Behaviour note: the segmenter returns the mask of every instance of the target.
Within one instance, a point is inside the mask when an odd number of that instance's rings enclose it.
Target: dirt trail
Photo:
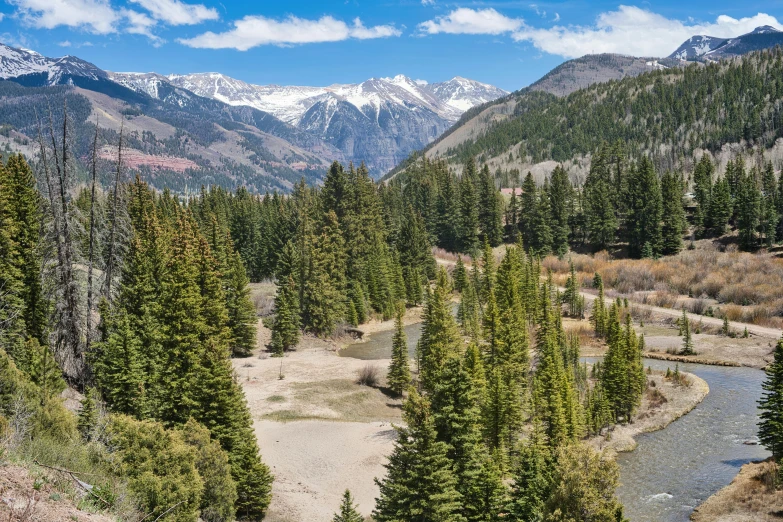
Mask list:
[[[783,334],[783,330],[746,323],[730,321],[730,326],[734,331],[742,332],[746,327],[750,334],[762,337],[774,339],[780,339]],[[682,310],[652,306],[629,300],[636,307],[642,309],[649,310],[653,313],[669,317],[678,318],[682,316]],[[704,325],[716,326],[720,327],[724,324],[722,319],[686,312],[688,318],[694,321],[701,321]],[[583,290],[580,295],[584,296],[585,300],[591,303],[597,298],[597,295]]]

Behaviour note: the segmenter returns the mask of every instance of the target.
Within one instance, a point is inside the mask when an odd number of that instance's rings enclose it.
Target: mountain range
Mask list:
[[[473,140],[497,122],[512,119],[547,98],[527,96],[528,92],[563,97],[596,84],[697,62],[709,62],[783,44],[783,33],[766,25],[739,37],[727,39],[698,35],[687,40],[666,58],[636,57],[613,54],[589,55],[564,62],[532,85],[511,94],[493,86],[460,77],[438,83],[429,83],[400,75],[390,78],[373,78],[357,84],[337,84],[324,87],[255,85],[217,73],[174,75],[109,72],[75,56],[49,58],[30,50],[0,45],[0,80],[0,91],[5,102],[0,109],[0,146],[34,154],[30,141],[37,133],[34,114],[46,114],[54,96],[68,102],[70,108],[78,107],[75,129],[81,158],[89,153],[83,134],[90,135],[96,121],[100,128],[101,156],[110,159],[122,127],[126,141],[128,165],[140,171],[156,185],[187,191],[212,182],[226,186],[247,185],[256,191],[287,190],[303,175],[308,182],[317,183],[330,161],[365,163],[373,176],[380,177],[400,163],[414,151],[425,149],[429,155],[445,155],[468,140]]]
[[[162,152],[178,158],[183,147],[172,143],[172,135],[187,133],[199,135],[199,139],[189,141],[189,162],[173,162],[173,167],[190,178],[189,187],[220,178],[222,183],[247,183],[254,173],[263,179],[253,185],[258,189],[279,188],[284,190],[302,174],[313,183],[332,160],[367,164],[372,175],[378,177],[396,165],[412,151],[427,145],[454,123],[466,109],[495,99],[508,93],[493,86],[459,77],[440,83],[414,81],[402,75],[391,78],[374,78],[361,83],[314,87],[254,85],[217,73],[205,73],[167,76],[155,73],[113,73],[73,56],[49,58],[30,50],[0,45],[0,78],[31,88],[66,85],[89,100],[91,119],[97,118],[99,126],[117,132],[119,121],[125,118],[128,128],[146,139],[144,150],[134,150],[137,166],[148,166],[158,174],[164,174],[170,161],[153,157]],[[231,173],[236,163],[244,174]]]

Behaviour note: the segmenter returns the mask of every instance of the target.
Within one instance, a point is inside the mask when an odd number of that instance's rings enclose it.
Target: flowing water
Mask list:
[[[743,464],[770,456],[764,448],[756,444],[758,415],[756,403],[760,396],[764,373],[756,369],[693,364],[680,364],[680,369],[697,375],[708,383],[711,393],[692,411],[663,430],[637,436],[638,447],[634,451],[618,455],[621,484],[617,492],[625,507],[626,516],[633,522],[678,522],[687,521],[693,509],[711,495],[731,482]],[[393,331],[375,333],[365,342],[351,345],[340,351],[341,356],[370,360],[390,358]],[[421,323],[405,326],[410,354],[414,357],[416,343],[420,337]],[[674,369],[674,363],[649,359],[645,359],[645,365],[658,370]],[[595,359],[585,358],[589,362]]]

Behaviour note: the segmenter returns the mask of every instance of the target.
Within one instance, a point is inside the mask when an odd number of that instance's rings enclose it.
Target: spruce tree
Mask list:
[[[383,480],[375,479],[380,491],[372,518],[378,522],[398,522],[403,520],[413,522],[455,522],[463,520],[459,513],[461,506],[461,497],[456,488],[457,482],[452,470],[452,464],[447,456],[448,444],[438,440],[429,401],[413,390],[404,405],[404,418],[406,427],[396,427],[397,437],[386,468],[387,474]]]
[[[293,277],[289,276],[278,289],[278,292],[275,299],[275,319],[272,327],[271,348],[274,354],[278,356],[282,356],[284,351],[293,349],[298,344],[300,336],[300,316],[298,300],[298,292],[294,283]]]
[[[256,329],[257,319],[254,307],[250,299],[250,292],[248,284],[247,272],[239,254],[231,248],[231,251],[227,253],[227,269],[224,280],[228,318],[228,325],[231,337],[230,343],[232,355],[236,357],[246,357],[250,355],[256,344]]]
[[[779,340],[774,351],[773,361],[765,370],[767,378],[762,385],[763,393],[759,403],[760,414],[759,433],[759,438],[762,444],[772,453],[775,459],[779,464],[783,458],[783,340]]]
[[[674,173],[666,172],[661,179],[662,219],[661,235],[662,233],[661,254],[666,255],[675,255],[681,250],[682,246],[683,226],[685,222],[685,212],[682,202],[683,198],[682,189],[682,185],[678,177]],[[711,184],[709,190],[711,193]],[[699,208],[702,208],[701,203]]]
[[[460,255],[458,255],[456,265],[452,277],[454,290],[461,294],[468,283],[468,275],[464,264]]]
[[[755,176],[751,175],[743,175],[740,179],[736,199],[737,228],[739,233],[739,238],[740,248],[747,251],[754,250],[758,245],[758,237],[757,233],[760,222],[761,212],[761,195],[756,184]]]
[[[653,257],[659,254],[661,250],[661,229],[662,211],[661,190],[658,178],[650,159],[645,157],[635,166],[631,170],[629,182],[629,210],[626,222],[626,226],[629,242],[629,256],[637,258],[642,257],[642,252],[645,244],[649,244],[648,249],[652,251]]]
[[[407,340],[402,321],[403,313],[399,309],[395,321],[395,333],[393,338],[391,360],[387,378],[387,384],[390,390],[398,396],[402,396],[403,392],[410,386],[411,382],[410,365],[409,361]]]
[[[17,245],[19,257],[15,261],[16,268],[22,273],[22,286],[20,296],[24,306],[22,316],[27,336],[37,339],[40,344],[47,344],[46,333],[48,304],[43,294],[41,273],[42,255],[40,242],[41,222],[42,218],[41,197],[36,187],[36,180],[32,170],[21,154],[11,154],[4,169],[0,169],[0,192],[5,192],[7,198],[4,211],[10,219],[8,226],[11,241]]]
[[[729,184],[725,177],[716,182],[710,199],[707,217],[707,224],[712,234],[720,236],[725,233],[727,227],[730,219],[733,213],[733,203],[731,198]]]
[[[714,166],[708,154],[703,154],[695,168],[693,174],[693,186],[694,198],[698,206],[694,216],[695,225],[701,234],[705,229],[709,227],[709,209],[710,209],[713,184]],[[663,202],[665,206],[668,203],[665,186],[662,178],[662,184]],[[668,215],[664,210],[664,220]]]
[[[477,175],[474,159],[470,157],[463,170],[463,173],[459,183],[459,210],[460,216],[459,239],[459,251],[471,253],[479,246],[479,239],[478,235],[479,221],[478,197],[476,189],[476,179]]]
[[[456,489],[462,497],[462,514],[467,521],[496,520],[501,509],[504,491],[499,470],[483,443],[481,435],[481,418],[479,408],[479,391],[462,359],[454,357],[447,362],[441,379],[432,395],[432,410],[438,439],[448,444],[447,456],[453,463],[454,474],[456,478]]]
[[[552,485],[551,454],[549,449],[546,445],[542,425],[534,419],[530,437],[524,444],[520,453],[519,460],[514,469],[513,479],[507,511],[509,519],[514,522],[526,522],[534,520],[543,520],[545,512],[544,505],[549,496]]]
[[[481,241],[489,243],[493,247],[500,245],[503,239],[502,218],[503,213],[501,199],[496,187],[494,178],[490,172],[489,167],[485,164],[482,169],[479,182],[479,194],[478,203],[480,238]]]
[[[417,355],[421,385],[426,391],[432,391],[440,379],[443,368],[448,359],[459,354],[462,341],[454,319],[451,312],[451,303],[446,272],[442,267],[438,274],[435,287],[425,305],[424,318],[421,337],[417,346]]]
[[[763,245],[768,248],[776,241],[777,228],[780,217],[777,207],[777,189],[774,168],[771,162],[768,162],[763,171],[762,176],[762,196],[760,214],[761,214],[759,230],[761,233]]]
[[[571,216],[571,212],[573,193],[573,188],[566,172],[559,164],[552,173],[548,195],[551,216],[552,250],[557,256],[562,257],[567,253],[570,228],[569,220]]]
[[[343,495],[339,510],[332,519],[332,522],[364,522],[364,518],[358,511],[353,498],[349,490],[347,488]]]

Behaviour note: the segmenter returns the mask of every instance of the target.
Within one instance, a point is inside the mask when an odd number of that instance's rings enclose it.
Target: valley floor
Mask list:
[[[369,515],[373,509],[378,490],[373,478],[384,476],[386,456],[392,451],[395,433],[392,426],[401,422],[401,401],[382,391],[389,360],[366,361],[337,355],[338,344],[306,336],[296,350],[281,358],[270,357],[263,347],[269,342],[270,331],[259,322],[257,351],[252,358],[234,359],[235,369],[246,394],[264,460],[274,472],[273,498],[267,518],[270,522],[329,521],[339,505],[341,495],[346,488],[350,489],[362,514]],[[631,451],[635,446],[634,435],[663,428],[695,407],[709,391],[706,382],[689,374],[690,386],[674,386],[657,373],[648,376],[666,399],[665,403],[646,396],[634,423],[614,429],[609,437],[598,437],[589,441],[594,447],[611,451]],[[380,379],[378,388],[357,385],[357,372],[369,364],[378,368]],[[393,329],[393,321],[368,323],[360,328],[365,335]],[[420,321],[421,309],[413,309],[405,316],[406,325]]]

